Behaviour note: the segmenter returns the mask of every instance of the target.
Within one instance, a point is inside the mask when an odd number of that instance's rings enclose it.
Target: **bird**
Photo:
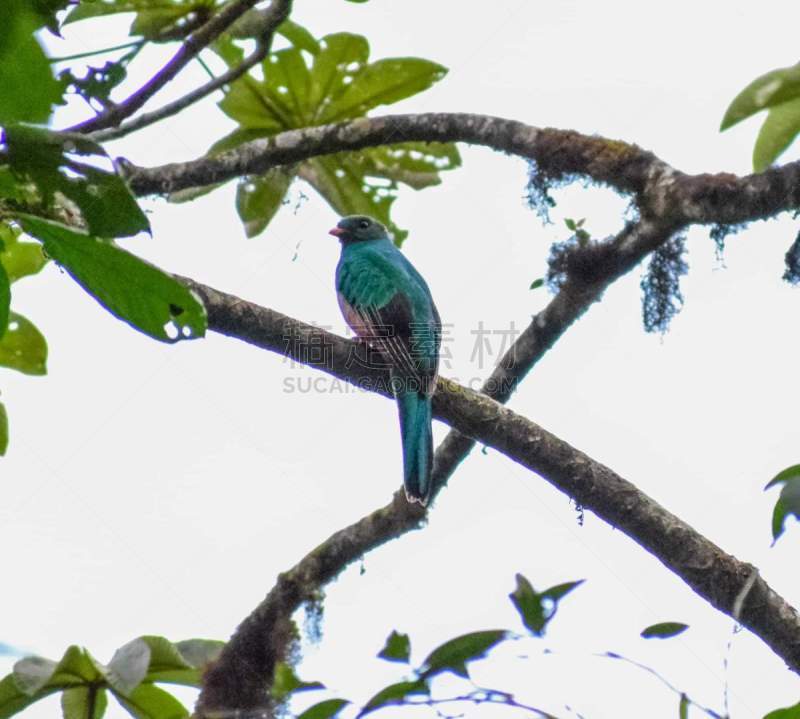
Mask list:
[[[379,351],[389,368],[391,390],[397,402],[402,446],[404,487],[407,500],[427,506],[432,490],[431,474],[433,461],[432,420],[432,396],[436,387],[441,339],[441,320],[426,281],[392,241],[385,226],[366,214],[343,217],[329,233],[340,239],[341,251],[335,274],[335,283],[338,302],[345,320],[359,338]]]

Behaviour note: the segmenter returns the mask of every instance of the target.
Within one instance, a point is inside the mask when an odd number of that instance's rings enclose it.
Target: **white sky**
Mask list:
[[[337,390],[326,377],[308,393],[297,384],[322,375],[220,336],[170,347],[137,334],[105,312],[63,273],[52,267],[14,286],[13,307],[40,326],[50,345],[49,376],[35,379],[4,371],[0,380],[11,423],[11,448],[1,467],[0,540],[5,548],[0,640],[55,659],[76,642],[106,661],[117,646],[143,633],[226,638],[271,587],[276,576],[335,530],[383,504],[402,479],[395,407],[379,397]],[[545,639],[510,646],[472,670],[476,679],[562,716],[607,717],[676,717],[679,699],[649,674],[593,655],[610,649],[652,667],[693,698],[723,712],[726,685],[735,719],[757,717],[798,700],[798,681],[758,638],[741,632],[634,543],[587,512],[583,527],[566,497],[494,451],[475,451],[437,500],[427,528],[376,551],[328,588],[322,642],[306,645],[300,673],[357,702],[402,675],[401,669],[373,658],[392,628],[410,633],[416,662],[441,641],[477,628],[520,627],[507,595],[520,571],[539,589],[578,578],[588,580],[564,602]],[[782,282],[783,256],[798,228],[786,217],[732,235],[722,264],[703,228],[691,231],[685,308],[664,338],[643,334],[638,270],[615,285],[541,362],[514,397],[511,406],[623,475],[729,552],[756,565],[774,588],[796,606],[800,601],[796,559],[800,530],[791,519],[785,537],[771,550],[769,525],[775,494],[761,491],[775,472],[800,460],[796,419],[799,293]],[[518,2],[469,3],[373,0],[365,5],[297,0],[293,17],[317,35],[346,30],[369,36],[373,58],[411,54],[442,62],[451,72],[435,89],[387,111],[473,111],[633,141],[685,171],[748,171],[757,120],[719,135],[718,123],[730,99],[757,74],[795,62],[799,6],[785,2]],[[627,201],[605,190],[575,187],[559,193],[552,225],[544,227],[523,202],[526,168],[519,159],[463,147],[464,166],[431,191],[403,191],[395,206],[396,221],[412,231],[404,249],[428,280],[444,321],[452,324],[451,365],[441,372],[467,382],[491,371],[473,355],[474,328],[521,328],[548,300],[547,290],[526,288],[543,273],[550,243],[568,236],[563,217],[583,218],[596,237],[617,231]],[[124,245],[164,267],[310,322],[344,332],[331,284],[339,244],[326,234],[336,216],[311,190],[297,185],[310,198],[283,208],[264,236],[246,241],[233,208],[233,185],[188,206],[146,201],[155,234]],[[144,166],[197,157],[232,124],[209,102],[110,148]],[[51,51],[61,55],[123,41],[125,23],[113,20],[73,25]],[[667,619],[692,625],[679,639],[647,642],[637,637],[642,627]],[[192,66],[151,108],[203,81],[201,68]],[[157,51],[142,57],[142,73],[155,69],[166,55]],[[27,716],[51,717],[58,708],[50,699]],[[489,717],[512,711],[499,709],[470,714]]]

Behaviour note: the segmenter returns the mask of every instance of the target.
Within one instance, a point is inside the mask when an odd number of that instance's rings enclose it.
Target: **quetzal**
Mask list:
[[[331,232],[341,241],[341,255],[336,270],[335,281],[339,305],[346,321],[357,335],[381,353],[389,366],[391,387],[398,406],[403,453],[404,485],[408,500],[426,504],[430,496],[433,449],[431,429],[431,398],[435,388],[441,339],[441,322],[426,281],[393,243],[383,225],[373,218],[361,215],[344,217]]]

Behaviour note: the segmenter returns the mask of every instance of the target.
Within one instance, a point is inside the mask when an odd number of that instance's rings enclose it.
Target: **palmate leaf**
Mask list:
[[[215,144],[209,152],[216,155],[251,140],[270,136],[287,130],[358,117],[381,105],[393,103],[424,90],[443,77],[446,71],[441,65],[419,58],[392,58],[369,63],[369,44],[363,36],[338,32],[322,39],[309,67],[302,51],[296,46],[273,52],[262,64],[263,80],[247,76],[234,83],[220,104],[220,108],[240,125],[235,131]],[[258,180],[253,178],[243,178],[237,197],[237,206],[248,236],[260,233],[274,216],[295,174],[311,184],[339,214],[370,214],[385,224],[399,245],[408,233],[391,222],[390,211],[400,183],[418,190],[441,182],[439,172],[460,166],[460,157],[455,145],[436,143],[403,143],[395,145],[311,159]]]

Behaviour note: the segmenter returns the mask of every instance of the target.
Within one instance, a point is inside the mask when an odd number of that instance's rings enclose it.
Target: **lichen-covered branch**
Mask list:
[[[191,161],[148,168],[130,166],[128,178],[136,195],[167,193],[221,182],[240,176],[261,174],[272,167],[294,163],[316,156],[406,141],[467,142],[505,152],[536,162],[537,171],[549,182],[580,175],[634,196],[641,215],[680,225],[696,223],[734,224],[770,217],[780,212],[800,208],[800,161],[741,178],[728,173],[691,175],[677,171],[651,153],[624,142],[557,129],[533,127],[517,121],[482,115],[450,113],[427,113],[356,119],[343,123],[293,130],[247,143],[231,151]]]
[[[544,429],[488,397],[441,378],[434,400],[434,415],[466,436],[492,447],[536,473],[645,548],[713,606],[736,619],[762,639],[795,671],[800,673],[800,618],[795,610],[766,584],[755,568],[726,553],[617,474]],[[399,493],[386,506],[333,535],[282,576],[258,608],[237,629],[216,665],[208,672],[197,710],[200,716],[217,710],[270,708],[266,692],[276,661],[285,656],[291,635],[290,615],[304,602],[315,599],[320,588],[365,552],[422,524],[425,514],[417,505],[409,505]],[[387,378],[379,371],[348,365],[352,342],[268,309],[189,281],[207,305],[210,329],[308,364],[309,353],[326,346],[326,363],[314,367],[365,388],[385,391]],[[440,472],[438,453],[433,472]]]
[[[232,0],[197,30],[190,35],[171,59],[152,78],[123,101],[108,108],[93,118],[70,128],[70,131],[86,134],[117,125],[140,109],[147,101],[168,83],[205,48],[224,32],[240,17],[254,6],[260,0]]]
[[[99,130],[91,133],[91,139],[100,142],[121,138],[178,113],[217,90],[229,85],[258,64],[269,54],[275,30],[281,22],[287,18],[291,8],[291,0],[274,0],[262,17],[261,37],[256,39],[256,49],[239,64],[198,88],[152,112],[142,114],[118,126]]]

